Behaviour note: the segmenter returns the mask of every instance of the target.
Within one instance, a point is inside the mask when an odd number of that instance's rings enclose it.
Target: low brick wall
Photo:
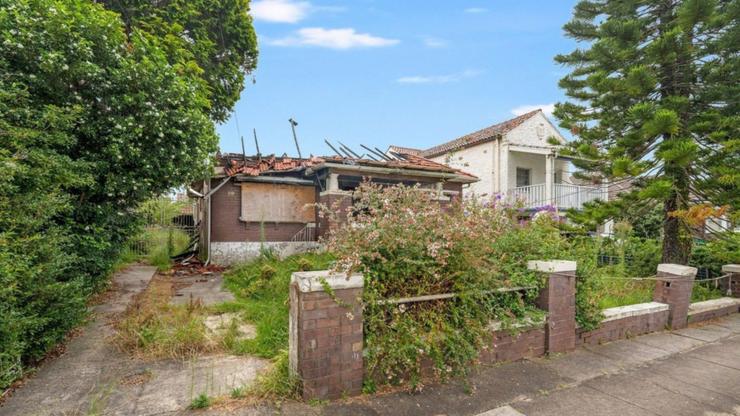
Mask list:
[[[563,353],[573,350],[578,345],[599,344],[666,329],[684,328],[688,322],[696,322],[740,311],[740,299],[725,299],[689,304],[696,269],[679,265],[659,264],[653,302],[610,308],[603,311],[605,317],[597,329],[588,332],[576,327],[575,304],[575,261],[529,261],[528,268],[545,274],[545,284],[537,299],[537,306],[547,314],[543,322],[525,321],[523,326],[512,330],[502,328],[501,323],[492,323],[490,329],[493,336],[490,344],[480,352],[480,362],[491,363],[535,357],[550,353]],[[362,306],[363,275],[336,275],[328,271],[297,272],[292,275],[290,302],[290,359],[291,371],[303,379],[303,399],[329,399],[360,393],[365,374],[363,354],[364,342]],[[421,362],[422,374],[432,374],[431,362]],[[731,264],[734,282],[736,270],[740,270],[740,266]]]
[[[689,305],[688,320],[689,323],[695,323],[717,318],[734,313],[740,312],[740,298],[733,298],[725,297],[717,299],[693,303]]]
[[[662,330],[667,326],[669,311],[668,305],[656,302],[645,303],[607,309],[603,311],[605,318],[597,329],[590,331],[584,331],[578,327],[576,344],[580,346],[585,344],[595,345],[639,335]]]
[[[544,355],[546,351],[546,338],[544,322],[521,328],[514,328],[514,330],[502,329],[500,324],[496,323],[492,323],[493,338],[490,346],[486,348],[481,352],[480,357],[481,362],[486,363],[492,363],[508,361],[513,361],[525,358],[531,358]]]
[[[290,289],[289,354],[291,371],[302,379],[303,399],[334,399],[346,395],[356,395],[361,393],[364,375],[362,354],[363,348],[363,323],[362,306],[358,299],[362,297],[363,279],[361,275],[344,276],[323,272],[297,272],[292,275]],[[334,294],[326,293],[323,288],[324,283],[333,288]]]

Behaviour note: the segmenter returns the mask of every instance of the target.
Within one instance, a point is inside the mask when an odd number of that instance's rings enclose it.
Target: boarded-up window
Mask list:
[[[306,205],[315,203],[315,188],[311,186],[259,183],[243,183],[241,199],[241,220],[251,222],[297,222],[304,223],[315,222],[315,207]]]

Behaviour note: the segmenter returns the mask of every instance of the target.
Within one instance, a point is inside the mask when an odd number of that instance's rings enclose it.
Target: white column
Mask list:
[[[326,191],[332,192],[333,191],[337,191],[339,188],[338,181],[338,177],[339,175],[334,173],[330,173],[327,177],[326,184]]]
[[[509,188],[508,184],[509,170],[508,166],[509,164],[509,149],[508,145],[501,144],[499,148],[500,149],[499,166],[498,174],[499,186],[499,191],[503,197],[507,195]]]
[[[554,163],[555,157],[551,154],[546,154],[545,181],[545,198],[548,204],[552,205],[556,205],[554,199]]]
[[[500,180],[501,176],[500,167],[500,162],[501,152],[500,139],[498,139],[493,141],[492,162],[492,170],[491,174],[492,184],[492,192],[494,195],[501,192]]]

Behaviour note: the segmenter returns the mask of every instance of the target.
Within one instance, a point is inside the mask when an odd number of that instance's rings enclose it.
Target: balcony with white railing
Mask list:
[[[517,201],[523,204],[524,208],[533,209],[549,205],[561,209],[581,209],[584,203],[593,201],[598,199],[607,200],[607,189],[601,185],[590,186],[553,183],[551,191],[544,183],[540,184],[517,187],[509,190],[507,197],[512,201]]]

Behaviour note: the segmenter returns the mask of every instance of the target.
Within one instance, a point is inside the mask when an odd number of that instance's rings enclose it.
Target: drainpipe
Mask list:
[[[227,176],[224,180],[211,190],[202,197],[207,200],[208,208],[207,234],[208,246],[208,252],[206,260],[203,266],[208,266],[210,262],[211,256],[211,233],[212,211],[211,196],[220,189],[224,185],[232,179]],[[209,185],[210,187],[210,180]]]

